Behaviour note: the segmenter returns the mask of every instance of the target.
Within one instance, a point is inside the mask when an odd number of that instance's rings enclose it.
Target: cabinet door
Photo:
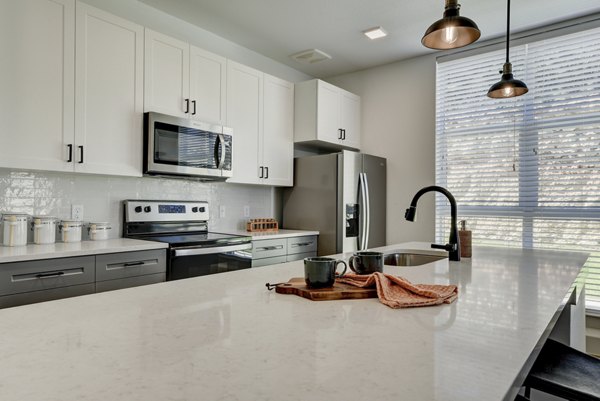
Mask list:
[[[73,171],[73,164],[67,162],[67,144],[73,144],[74,126],[74,45],[75,11],[74,0],[31,0],[27,1],[1,0],[0,5],[0,47],[2,54],[0,81],[0,120],[2,124],[2,133],[0,137],[0,167],[68,171]]]
[[[317,90],[317,139],[331,143],[338,144],[342,142],[340,138],[340,110],[340,97],[339,93],[340,89],[334,86],[319,80]]]
[[[262,165],[267,169],[265,173],[265,184],[277,186],[293,186],[293,135],[294,113],[294,84],[269,75],[265,74],[264,79],[264,121],[261,152]]]
[[[233,143],[232,164],[233,176],[227,182],[254,184],[260,183],[259,148],[259,136],[262,132],[263,116],[263,73],[251,68],[228,60],[227,83],[227,125],[233,128]]]
[[[340,90],[340,110],[341,108],[340,122],[341,128],[345,129],[345,136],[341,143],[345,146],[357,149],[360,149],[360,123],[361,119],[360,112],[360,97],[344,90]]]
[[[189,44],[156,32],[145,29],[145,58],[144,65],[145,71],[144,100],[144,111],[153,111],[176,116],[184,117],[189,116],[190,107],[189,102]]]
[[[190,50],[190,81],[191,117],[196,120],[223,125],[226,123],[226,58],[211,53],[195,47],[191,45]]]
[[[142,129],[143,107],[142,101],[143,79],[143,27],[82,3],[77,4],[76,65],[76,99],[75,171],[81,172],[116,175],[142,176]]]

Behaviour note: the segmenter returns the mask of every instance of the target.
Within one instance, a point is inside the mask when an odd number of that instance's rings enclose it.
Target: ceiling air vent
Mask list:
[[[332,57],[324,52],[317,49],[311,49],[292,54],[290,57],[302,64],[314,64],[323,61],[332,59]]]

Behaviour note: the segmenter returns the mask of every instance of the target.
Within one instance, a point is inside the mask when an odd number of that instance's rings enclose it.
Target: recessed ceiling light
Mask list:
[[[387,32],[381,27],[374,27],[376,28],[372,28],[365,31],[363,31],[364,35],[368,37],[369,39],[373,40],[385,37],[387,36]]]

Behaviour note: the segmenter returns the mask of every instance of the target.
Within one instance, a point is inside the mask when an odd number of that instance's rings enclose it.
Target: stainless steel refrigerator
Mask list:
[[[348,151],[343,151],[339,153],[301,157],[294,160],[294,187],[283,191],[283,227],[290,229],[316,230],[320,232],[318,244],[318,255],[325,255],[366,249],[386,245],[386,159],[370,155]]]

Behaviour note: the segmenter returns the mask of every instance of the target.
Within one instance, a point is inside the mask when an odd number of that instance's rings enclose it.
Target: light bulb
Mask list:
[[[445,43],[452,44],[457,41],[458,37],[458,32],[456,28],[454,27],[448,27],[443,30],[442,39]]]
[[[503,96],[506,97],[510,97],[514,96],[514,89],[512,87],[508,86],[508,87],[503,88]]]

